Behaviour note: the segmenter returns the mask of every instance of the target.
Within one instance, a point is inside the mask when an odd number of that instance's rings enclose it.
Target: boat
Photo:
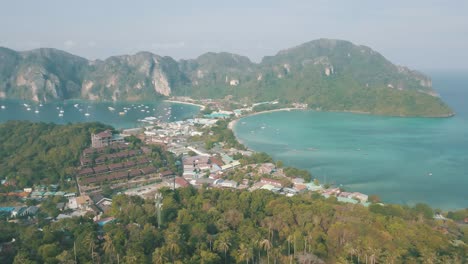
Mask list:
[[[29,107],[29,105],[25,103],[23,104],[25,107]]]
[[[63,117],[63,113],[59,113],[58,115],[59,117]]]
[[[38,105],[41,107],[44,105],[41,103]]]
[[[60,110],[60,113],[64,113],[64,110]]]
[[[74,107],[77,108],[78,108],[79,104],[74,104]]]
[[[127,113],[125,112],[119,112],[119,115],[125,115]]]
[[[35,112],[36,114],[39,113],[39,110],[36,109]]]
[[[27,107],[26,110],[29,111],[32,109],[29,107]]]
[[[115,111],[115,108],[109,106],[108,109],[111,111]]]
[[[85,113],[85,116],[90,116],[90,114],[89,113]]]
[[[7,107],[3,105],[0,106],[1,109],[5,109]]]

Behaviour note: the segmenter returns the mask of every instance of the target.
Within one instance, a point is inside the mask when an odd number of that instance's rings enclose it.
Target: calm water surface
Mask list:
[[[428,203],[437,208],[452,209],[468,207],[468,103],[468,74],[434,74],[433,77],[434,85],[445,100],[458,114],[452,118],[408,118],[388,117],[342,113],[333,113],[306,111],[276,112],[252,116],[241,119],[235,127],[235,133],[240,140],[252,149],[269,153],[276,159],[282,160],[286,165],[299,167],[308,170],[322,182],[333,183],[347,190],[379,195],[384,201],[412,205],[418,202]]]
[[[4,106],[4,109],[0,109],[0,122],[4,122],[8,120],[23,120],[51,122],[60,124],[82,122],[90,122],[97,121],[111,125],[117,128],[128,128],[141,126],[145,124],[137,120],[150,116],[159,118],[166,121],[176,121],[191,117],[199,112],[199,107],[190,105],[170,103],[161,101],[138,103],[131,103],[121,102],[117,103],[105,102],[73,101],[69,101],[58,103],[41,104],[14,100],[0,100],[0,106]]]

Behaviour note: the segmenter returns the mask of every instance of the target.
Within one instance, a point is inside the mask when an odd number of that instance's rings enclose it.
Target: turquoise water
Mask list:
[[[15,100],[0,100],[0,106],[6,107],[0,110],[0,122],[4,122],[8,120],[24,120],[50,122],[61,124],[81,122],[90,122],[97,121],[111,125],[117,128],[129,128],[142,126],[144,123],[137,121],[140,119],[151,116],[165,120],[176,121],[191,117],[199,112],[199,107],[196,106],[159,101],[139,103],[131,103],[121,102],[117,103],[105,102],[75,101],[69,101],[57,103],[48,103],[41,106],[37,103],[26,102]],[[124,115],[118,113],[124,112],[126,107],[127,111]],[[63,111],[62,116],[59,116],[61,111]],[[28,103],[28,106],[23,105]]]
[[[468,106],[465,101],[468,97],[468,75],[458,74],[433,74],[434,85],[445,99],[458,113],[454,118],[410,118],[388,117],[343,113],[333,113],[306,111],[276,112],[257,115],[241,119],[235,127],[236,136],[251,149],[266,152],[287,165],[306,169],[322,182],[333,183],[348,190],[378,195],[386,202],[412,205],[419,202],[425,202],[437,208],[454,209],[468,207]]]

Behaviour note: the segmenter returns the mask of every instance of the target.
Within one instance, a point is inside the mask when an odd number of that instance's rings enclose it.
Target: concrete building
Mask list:
[[[104,131],[96,134],[92,134],[91,136],[92,146],[94,148],[99,148],[103,147],[108,146],[114,143],[122,143],[124,142],[123,138],[119,135],[113,135],[111,131],[110,130],[106,130]]]

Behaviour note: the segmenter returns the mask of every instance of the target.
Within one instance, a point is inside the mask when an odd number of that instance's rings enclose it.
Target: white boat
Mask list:
[[[64,110],[60,110],[60,113],[64,113]]]
[[[74,106],[76,109],[79,105],[80,104],[74,104]]]
[[[2,105],[0,108],[2,109],[6,109],[6,106]]]
[[[29,107],[29,105],[25,103],[23,104],[25,107]]]
[[[39,110],[35,110],[36,115],[38,112],[39,114]]]
[[[89,113],[85,113],[85,116],[90,116],[90,114]]]
[[[108,109],[111,111],[115,111],[115,108],[109,106]]]
[[[119,115],[125,115],[127,113],[125,112],[119,112]]]
[[[42,103],[38,105],[41,107],[44,105]]]
[[[58,115],[59,117],[63,117],[63,113],[59,113]]]
[[[30,111],[32,109],[29,107],[25,109],[28,111]]]

